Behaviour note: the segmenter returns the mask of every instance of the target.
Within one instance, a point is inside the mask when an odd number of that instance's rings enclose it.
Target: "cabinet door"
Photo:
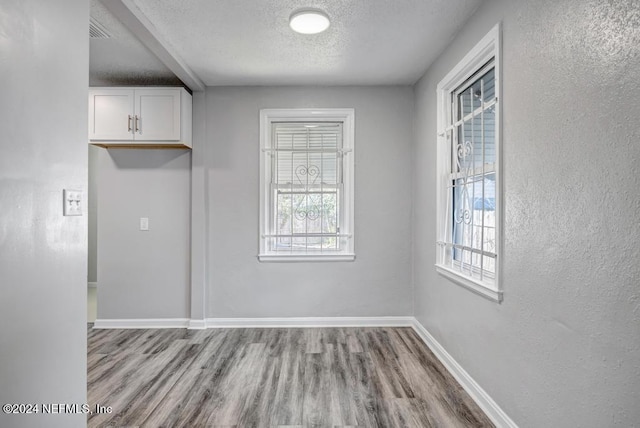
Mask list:
[[[133,136],[134,90],[120,89],[105,89],[90,89],[89,94],[89,140],[131,140]]]
[[[137,117],[134,126],[135,141],[176,141],[180,140],[180,89],[136,89],[135,94],[135,113]]]

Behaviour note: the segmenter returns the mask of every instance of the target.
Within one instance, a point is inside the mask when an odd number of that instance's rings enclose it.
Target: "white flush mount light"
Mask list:
[[[322,11],[317,9],[304,9],[293,12],[290,18],[290,27],[295,31],[302,34],[316,34],[324,31],[329,27],[330,23],[328,15]]]

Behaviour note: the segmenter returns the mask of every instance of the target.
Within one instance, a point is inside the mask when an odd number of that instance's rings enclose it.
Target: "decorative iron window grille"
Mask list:
[[[265,110],[262,114],[263,126],[261,196],[261,239],[259,259],[264,261],[283,260],[354,260],[352,231],[353,209],[353,109],[329,109],[320,112],[301,110]],[[311,113],[321,116],[316,119]]]
[[[501,225],[500,192],[500,143],[499,132],[500,26],[498,23],[438,85],[438,231],[436,268],[439,273],[476,292],[497,301],[502,301],[502,292],[499,286],[499,262]]]
[[[496,188],[495,167],[496,155],[495,122],[495,107],[497,100],[495,94],[495,69],[493,60],[451,94],[452,117],[456,120],[447,130],[447,140],[451,141],[451,160],[450,191],[451,203],[446,205],[452,211],[448,216],[451,220],[451,239],[448,243],[452,250],[452,266],[481,281],[495,278],[496,238],[495,193]]]
[[[343,194],[342,165],[342,122],[290,122],[288,123],[274,123],[272,127],[273,148],[269,152],[271,160],[271,229],[273,233],[266,236],[269,250],[277,252],[303,252],[338,251],[343,248],[348,237],[340,234],[341,218],[340,214]]]

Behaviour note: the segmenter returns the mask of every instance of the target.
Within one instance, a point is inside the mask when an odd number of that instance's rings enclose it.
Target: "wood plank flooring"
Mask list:
[[[266,328],[262,329],[156,330],[88,330],[88,399],[92,408],[97,404],[113,407],[112,413],[91,414],[88,419],[89,427],[430,427],[492,427],[490,421],[414,332],[411,328]]]

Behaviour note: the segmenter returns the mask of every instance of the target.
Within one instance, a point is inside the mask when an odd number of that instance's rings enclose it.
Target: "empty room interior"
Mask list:
[[[640,427],[640,4],[634,0],[401,0],[397,1],[301,0],[0,0],[0,71],[3,93],[0,109],[0,291],[0,375],[1,427],[143,426],[254,427]]]

